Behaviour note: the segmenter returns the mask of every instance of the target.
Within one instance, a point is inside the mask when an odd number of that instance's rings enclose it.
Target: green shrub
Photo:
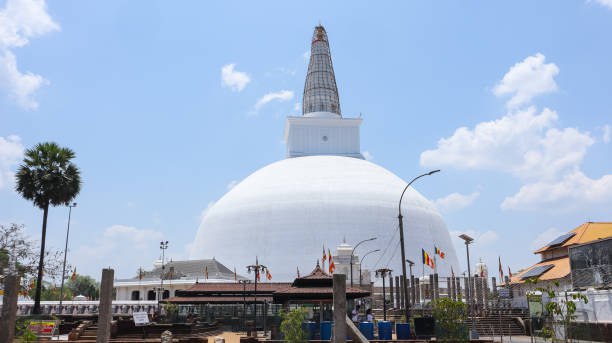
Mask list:
[[[448,298],[440,298],[433,302],[433,313],[435,320],[436,335],[438,341],[447,342],[468,342],[467,315],[467,305],[460,301],[454,301]]]
[[[282,314],[282,321],[280,327],[281,332],[283,333],[285,341],[288,343],[302,343],[307,342],[307,333],[304,329],[302,325],[306,318],[306,310],[302,308],[299,308]]]

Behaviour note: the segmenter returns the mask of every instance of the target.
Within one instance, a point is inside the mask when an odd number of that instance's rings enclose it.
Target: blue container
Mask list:
[[[389,321],[379,321],[378,324],[378,335],[380,340],[391,340],[392,338],[392,323]]]
[[[332,334],[332,322],[330,321],[322,321],[320,325],[320,339],[323,340],[327,340],[325,341],[331,340]]]
[[[315,339],[316,329],[317,327],[316,322],[308,321],[306,321],[302,323],[302,327],[304,331],[306,331],[307,338],[310,340],[314,340]]]
[[[374,338],[374,323],[370,322],[360,322],[358,327],[359,327],[360,332],[369,340],[373,340]]]
[[[410,327],[410,324],[408,323],[397,323],[396,326],[396,332],[397,340],[411,339]]]

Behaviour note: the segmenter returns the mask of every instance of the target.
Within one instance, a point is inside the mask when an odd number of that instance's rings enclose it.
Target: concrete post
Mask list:
[[[434,287],[434,278],[433,274],[429,274],[429,275],[428,293],[430,301],[434,301],[435,300]]]
[[[405,288],[403,288],[403,284],[401,283],[401,279],[399,276],[395,276],[395,282],[397,286],[396,289],[396,297],[399,309],[400,308],[404,308],[404,304],[403,293],[403,292],[399,291]]]
[[[391,276],[389,276],[389,296],[390,304],[391,308],[395,308],[394,289],[393,277]],[[400,286],[398,285],[397,285],[398,287]]]
[[[333,311],[334,324],[333,341],[335,343],[345,343],[346,341],[347,330],[346,325],[347,310],[346,297],[346,275],[342,274],[333,274],[333,302],[334,306]]]
[[[411,275],[410,278],[410,296],[409,298],[410,304],[415,304],[416,300],[416,292],[415,279],[414,275]]]
[[[421,297],[420,286],[419,282],[420,283],[418,278],[415,278],[415,303],[420,303]]]
[[[464,288],[466,291],[466,303],[471,309],[472,304],[473,292],[469,292],[471,291],[470,283],[469,285],[469,279],[471,278],[465,277],[464,278]]]
[[[496,279],[496,277],[492,277],[492,291],[494,296],[497,297],[498,293]]]
[[[436,300],[438,299],[440,295],[439,290],[439,278],[437,273],[434,273],[434,297]]]
[[[4,279],[4,292],[0,322],[0,342],[13,342],[15,331],[15,326],[17,310],[17,305],[19,285],[20,278],[16,275],[9,274]]]
[[[447,298],[454,300],[454,285],[451,277],[447,277],[446,279],[447,289]]]
[[[109,342],[110,337],[112,314],[112,300],[114,273],[113,269],[102,269],[102,275],[100,287],[100,292],[99,311],[96,343],[105,343]]]
[[[461,288],[460,278],[458,277],[456,277],[455,280],[455,284],[456,300],[458,301],[462,301],[462,297]]]

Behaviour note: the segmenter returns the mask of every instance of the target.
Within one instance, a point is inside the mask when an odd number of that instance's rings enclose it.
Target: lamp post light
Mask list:
[[[380,251],[380,249],[376,249],[371,251],[370,251],[363,255],[360,261],[359,270],[359,281],[360,281],[359,285],[361,288],[362,284],[362,269],[363,261],[365,258],[367,256],[372,253]]]
[[[352,288],[353,286],[353,266],[354,252],[360,244],[361,244],[368,241],[372,241],[376,239],[376,237],[371,237],[373,238],[366,239],[361,241],[357,243],[353,249],[351,250],[350,267],[350,284]]]
[[[158,293],[158,298],[163,301],[163,292],[164,294],[163,284],[165,276],[165,263],[164,265],[165,259],[165,251],[168,247],[168,241],[160,241],[160,248],[162,252],[162,265],[161,267],[162,269],[160,277],[161,279],[160,287],[160,291]],[[159,308],[159,302],[158,304],[158,310]]]
[[[72,208],[77,206],[76,202],[73,203],[69,205],[68,204],[69,210],[69,215],[68,219],[66,236],[65,245],[64,256],[62,274],[61,283],[60,294],[59,307],[60,315],[62,312],[63,291],[64,289],[65,273],[66,265],[67,253],[69,234],[70,229],[71,213]]]
[[[406,191],[410,186],[413,182],[422,177],[431,175],[440,171],[441,170],[434,170],[427,173],[420,175],[416,177],[406,185],[400,197],[398,209],[399,210],[398,214],[399,226],[400,238],[401,254],[402,276],[406,281],[407,277],[406,268],[405,262],[406,258],[404,242],[403,217],[401,213],[401,203],[404,195]],[[410,322],[410,305],[407,300],[405,303],[405,314],[406,322]],[[407,282],[404,282],[402,289],[404,299],[407,299],[408,292],[407,291]]]
[[[386,314],[387,312],[386,294],[385,285],[385,279],[387,276],[391,277],[391,272],[393,271],[387,268],[380,268],[375,271],[376,273],[376,277],[381,277],[383,282],[383,318],[385,322],[387,318]]]
[[[473,303],[473,297],[471,293],[472,284],[471,277],[471,270],[469,254],[469,245],[475,240],[466,234],[462,234],[458,237],[465,241],[466,248],[467,262],[468,286],[466,290],[467,301],[468,305],[468,315],[472,315]],[[474,328],[474,321],[472,317],[472,328],[470,332],[470,338],[477,338],[477,334]]]
[[[237,281],[241,284],[243,284],[243,325],[242,323],[243,330],[246,326],[246,285],[251,283],[251,280],[246,279],[242,279]]]
[[[255,336],[257,336],[257,322],[256,324],[257,316],[257,288],[258,278],[259,278],[261,274],[259,274],[268,270],[267,266],[258,263],[258,259],[256,256],[256,263],[253,265],[249,265],[246,267],[249,274],[254,271],[254,322]],[[264,322],[266,318],[264,316]]]
[[[412,261],[408,259],[406,259],[407,264],[408,262],[409,269],[410,279],[406,280],[404,280],[404,284],[408,283],[409,281],[410,285],[410,297],[408,298],[404,298],[406,302],[409,302],[416,297],[415,295],[415,291],[413,288],[413,277],[412,268],[415,263]]]

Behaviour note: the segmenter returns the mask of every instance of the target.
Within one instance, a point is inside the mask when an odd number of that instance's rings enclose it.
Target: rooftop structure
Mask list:
[[[335,114],[341,116],[340,104],[329,44],[327,34],[323,26],[320,25],[315,28],[312,39],[310,59],[304,88],[303,99],[303,115],[307,116],[312,113],[321,112],[326,112]]]
[[[515,284],[519,283],[523,283],[530,278],[537,278],[541,281],[563,281],[561,285],[571,289],[570,270],[569,248],[574,246],[612,237],[612,222],[587,222],[568,232],[558,237],[543,247],[533,252],[540,255],[541,261],[523,270],[512,277],[511,282]]]

